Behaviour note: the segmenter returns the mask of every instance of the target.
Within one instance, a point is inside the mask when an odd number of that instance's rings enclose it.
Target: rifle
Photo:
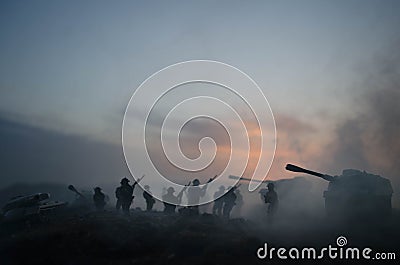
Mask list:
[[[145,176],[145,174],[143,174],[141,178],[140,178],[136,181],[135,179],[135,181],[132,185],[133,189]]]
[[[182,197],[184,192],[188,187],[189,186],[191,185],[191,181],[188,181],[190,182],[186,185],[184,187],[178,194],[177,197],[179,201],[180,201]]]
[[[213,181],[213,180],[217,178],[218,175],[213,176],[215,177],[209,179],[207,183],[209,183]]]
[[[145,174],[143,174],[141,178],[139,178],[137,182],[140,182],[145,176]]]
[[[145,176],[145,174],[143,174],[141,178],[140,178],[136,181],[135,179],[135,181],[132,185],[133,191],[135,187]],[[132,196],[132,200],[133,200],[135,196]]]

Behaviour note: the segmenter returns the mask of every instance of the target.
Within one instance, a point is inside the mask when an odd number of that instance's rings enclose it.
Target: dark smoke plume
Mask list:
[[[337,128],[336,133],[336,138],[330,147],[334,150],[332,162],[330,169],[353,168],[363,169],[383,176],[391,179],[395,194],[398,196],[400,182],[400,164],[398,160],[400,156],[400,94],[400,53],[397,44],[397,49],[392,49],[390,52],[386,52],[384,56],[378,56],[371,64],[367,64],[364,69],[368,74],[362,85],[361,93],[355,95],[354,100],[354,107],[358,110],[353,117],[343,121]]]

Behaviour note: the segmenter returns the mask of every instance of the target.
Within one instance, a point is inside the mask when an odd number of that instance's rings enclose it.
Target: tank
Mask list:
[[[376,218],[390,215],[392,210],[391,200],[393,192],[390,180],[377,175],[354,169],[347,169],[343,170],[342,174],[338,176],[332,176],[309,170],[291,164],[287,164],[285,169],[294,172],[299,172],[309,174],[323,179],[329,182],[328,188],[324,193],[326,211],[328,216],[347,217]]]
[[[14,222],[26,220],[33,219],[42,215],[46,212],[56,209],[61,208],[66,206],[67,202],[49,201],[50,195],[49,193],[39,193],[26,196],[17,196],[10,199],[2,208],[2,222]]]

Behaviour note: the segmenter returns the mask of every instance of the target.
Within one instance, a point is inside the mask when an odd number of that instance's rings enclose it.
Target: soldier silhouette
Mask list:
[[[156,202],[151,193],[149,185],[145,185],[144,187],[143,196],[146,202],[146,209],[147,211],[151,211],[155,202]]]
[[[214,215],[218,215],[220,216],[222,215],[223,203],[223,197],[221,197],[224,193],[225,192],[225,188],[224,186],[220,186],[218,192],[217,190],[214,194],[214,199],[215,199],[212,211]]]
[[[235,191],[238,187],[239,186],[234,186],[232,187],[228,187],[228,191],[223,197],[223,217],[229,220],[230,214],[235,204],[237,197],[235,193]]]
[[[103,194],[100,187],[95,187],[97,188],[94,188],[93,202],[94,202],[96,209],[96,210],[100,211],[104,210],[105,204],[106,206],[106,200],[105,202],[106,197],[104,193]]]
[[[208,184],[209,183],[214,180],[216,176],[214,178],[210,178],[206,184],[201,188],[199,187],[200,183],[199,179],[194,179],[191,186],[188,187],[187,192],[188,202],[190,206],[188,208],[192,214],[199,214],[199,210],[200,198],[205,196]]]
[[[237,198],[236,199],[236,203],[234,212],[234,216],[239,217],[241,216],[241,211],[243,204],[243,197],[241,193],[240,189],[236,189],[235,193]]]
[[[117,188],[115,193],[117,199],[116,208],[118,211],[121,207],[123,212],[127,215],[129,215],[129,210],[132,203],[133,198],[134,198],[133,194],[135,186],[139,183],[138,182],[145,176],[143,175],[139,180],[134,182],[133,185],[128,184],[130,183],[129,179],[125,178],[124,178],[120,181],[121,186]]]
[[[268,190],[266,194],[264,195],[265,203],[269,204],[268,207],[267,214],[268,212],[268,222],[272,222],[274,215],[275,215],[278,208],[278,196],[275,190],[275,186],[274,183],[270,182],[267,186]]]
[[[186,190],[187,186],[185,186],[180,193],[176,196],[174,194],[175,190],[173,187],[169,187],[166,194],[162,196],[164,207],[164,213],[175,213],[176,206],[181,203],[183,192]]]

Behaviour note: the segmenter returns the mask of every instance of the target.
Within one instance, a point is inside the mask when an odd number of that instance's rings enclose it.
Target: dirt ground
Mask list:
[[[349,245],[360,247],[369,246],[375,251],[398,252],[400,241],[399,216],[397,212],[390,219],[373,223],[365,222],[349,223],[351,222],[334,223],[323,220],[310,220],[300,216],[298,220],[281,220],[271,224],[259,223],[242,219],[225,220],[208,214],[197,216],[165,215],[159,212],[134,212],[128,217],[109,211],[103,212],[79,213],[64,213],[60,215],[50,216],[37,222],[14,224],[2,224],[0,232],[0,264],[140,264],[269,264],[283,262],[279,260],[259,260],[256,255],[256,251],[267,242],[269,246],[281,247],[320,246],[334,245],[338,236],[346,236]]]

